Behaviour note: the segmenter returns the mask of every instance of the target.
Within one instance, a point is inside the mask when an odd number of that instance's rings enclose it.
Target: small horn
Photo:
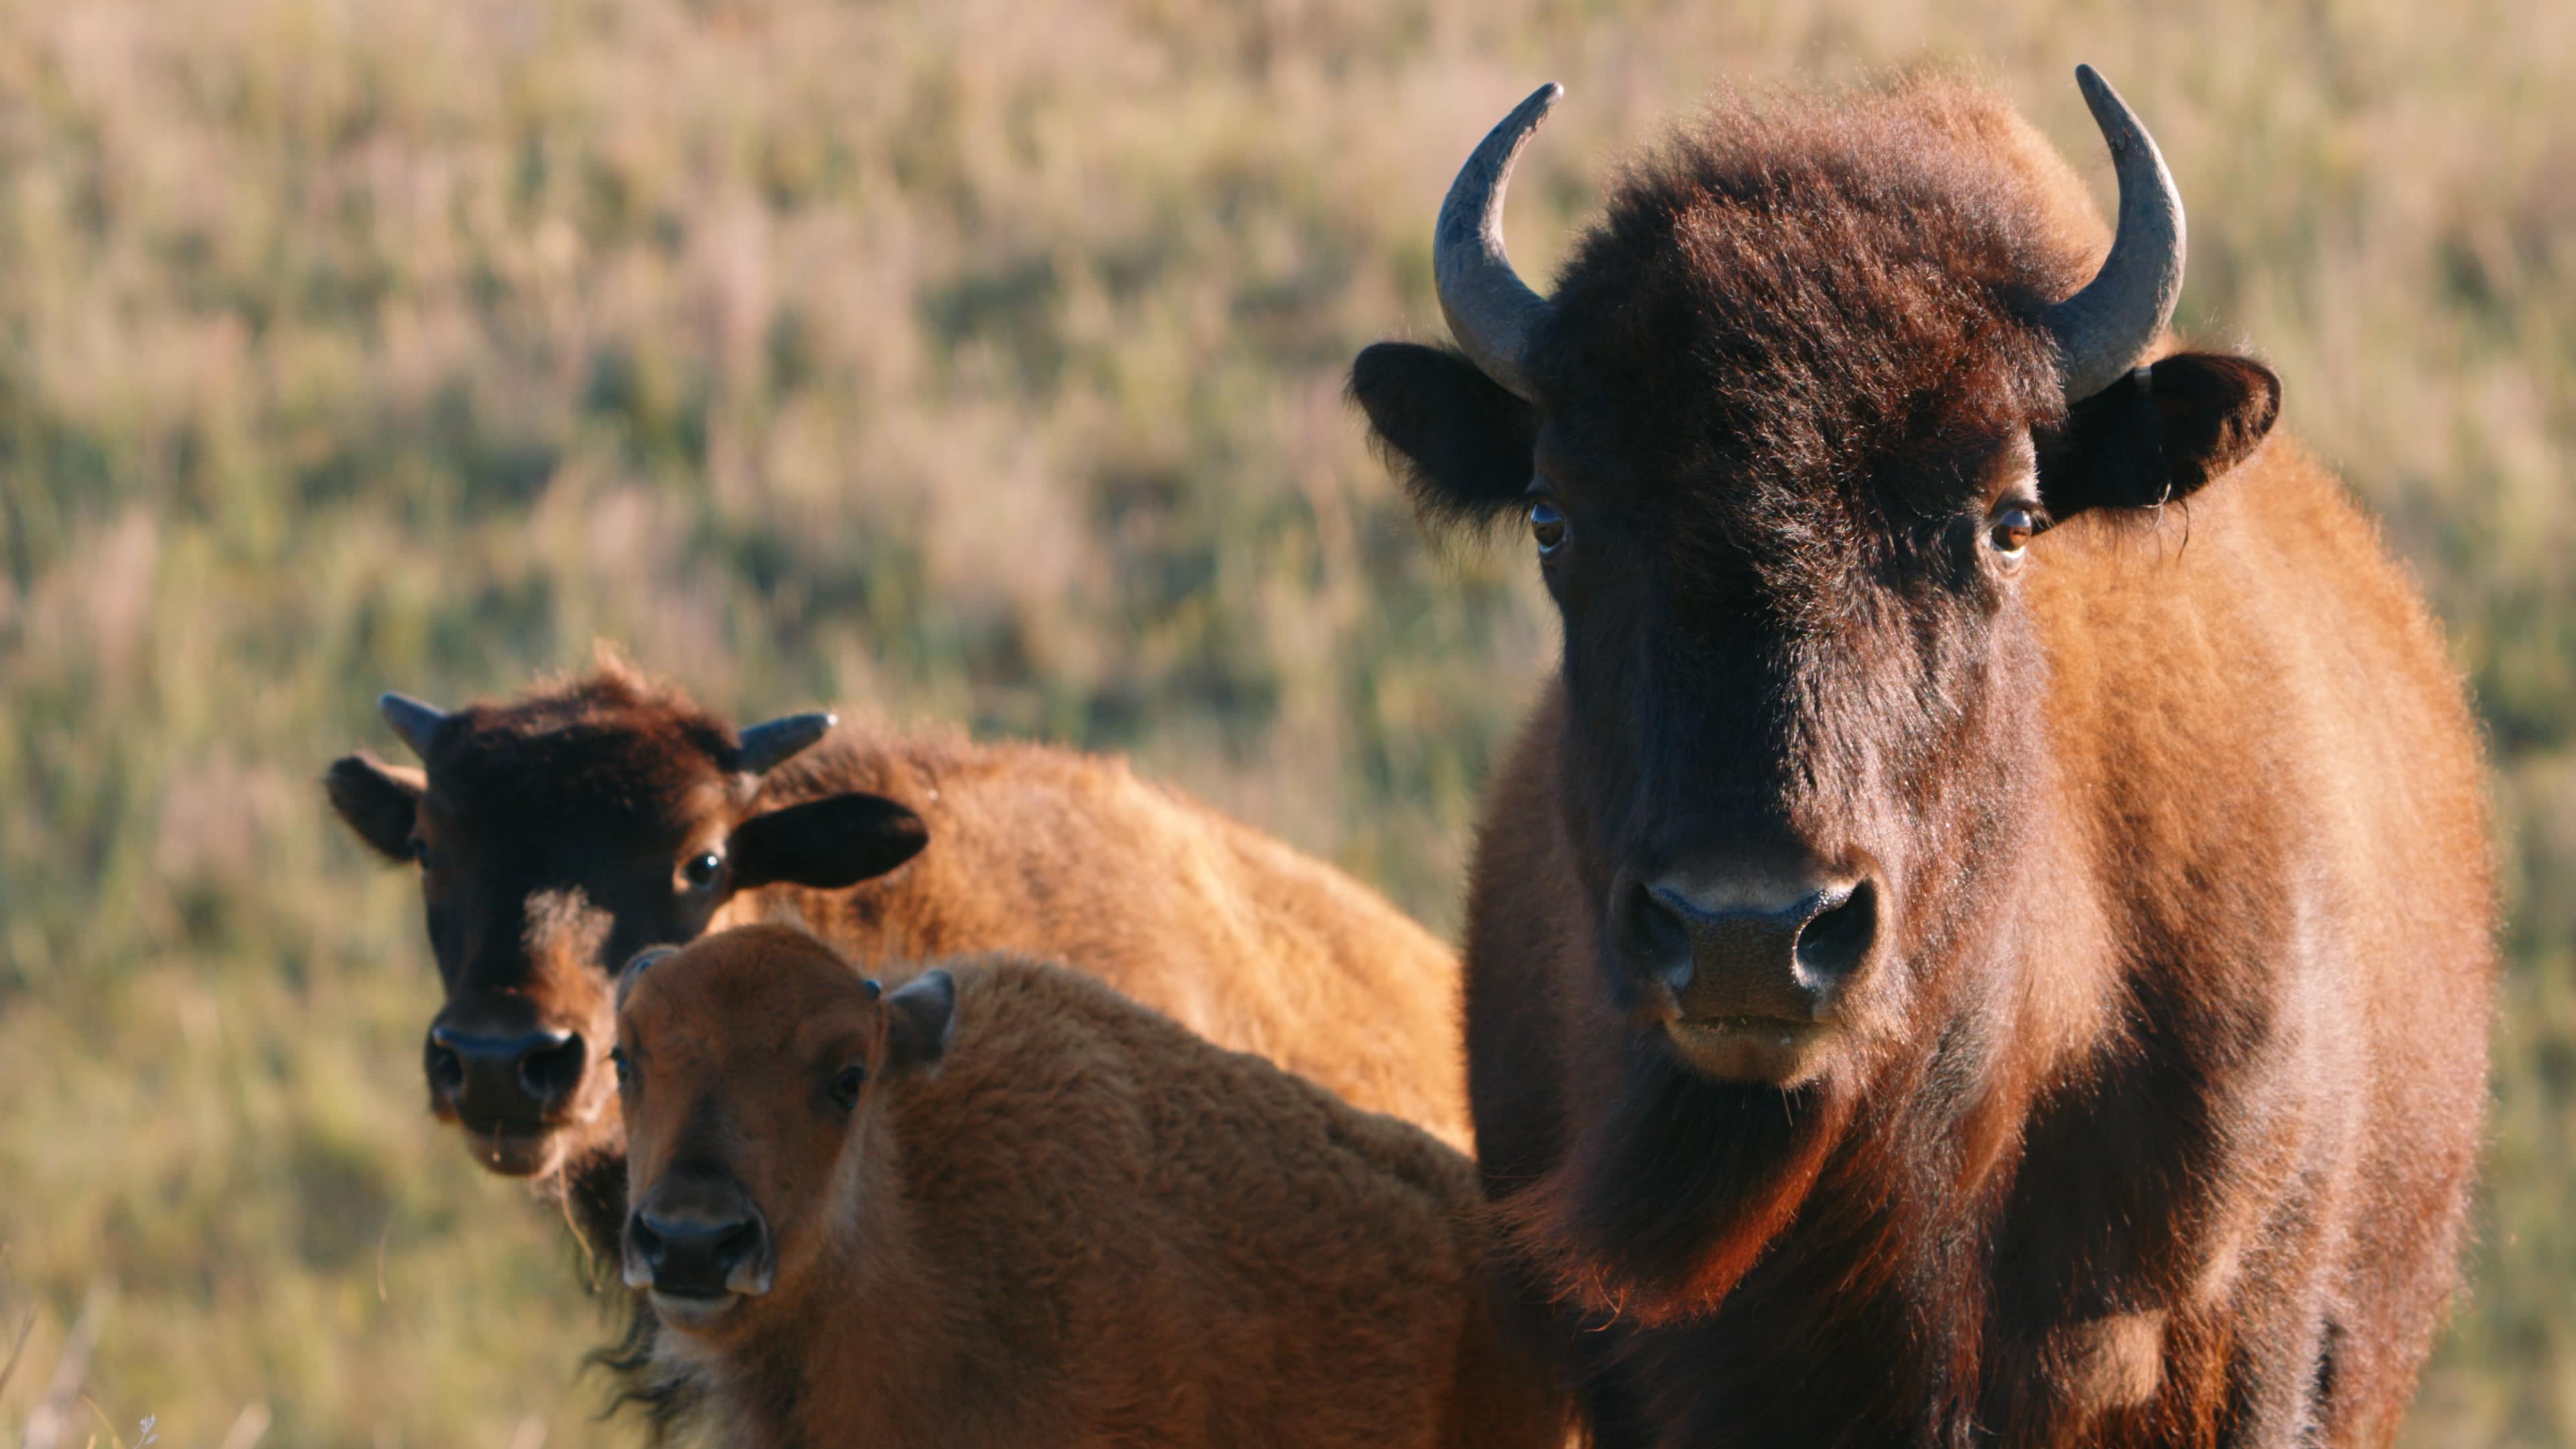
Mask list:
[[[398,692],[388,691],[380,695],[378,703],[381,715],[418,758],[427,759],[433,742],[447,718],[446,714],[434,707]]]
[[[2152,138],[2112,87],[2088,64],[2075,72],[2083,95],[2111,151],[2119,188],[2118,224],[2113,245],[2097,275],[2076,294],[2050,307],[2043,317],[2061,352],[2065,398],[2070,404],[2094,396],[2131,371],[2171,320],[2182,288],[2186,253],[2186,219],[2178,190]]]
[[[736,768],[744,773],[760,775],[800,753],[824,737],[835,725],[836,717],[827,711],[787,716],[750,727],[740,733]]]
[[[1436,294],[1453,336],[1466,356],[1493,381],[1526,400],[1531,396],[1524,365],[1531,334],[1548,313],[1549,304],[1520,280],[1506,253],[1502,223],[1508,180],[1517,157],[1564,91],[1552,81],[1537,89],[1488,133],[1459,172],[1441,206],[1435,230],[1433,262]]]

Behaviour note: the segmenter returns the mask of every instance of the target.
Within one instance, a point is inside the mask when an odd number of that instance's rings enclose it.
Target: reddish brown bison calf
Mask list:
[[[639,958],[618,988],[617,1056],[630,1142],[624,1275],[664,1323],[653,1353],[724,1442],[745,1446],[1171,1446],[1553,1447],[1564,1436],[1538,1368],[1508,1347],[1478,1281],[1477,1187],[1468,1161],[1408,1124],[1356,1109],[1252,1055],[1222,1050],[1087,977],[1003,956],[930,969],[886,994],[802,931],[754,925]]]
[[[363,841],[388,858],[418,862],[432,944],[447,995],[424,1044],[431,1102],[494,1171],[569,1182],[574,1214],[593,1243],[612,1241],[623,1218],[622,1129],[603,1061],[610,1036],[613,967],[650,943],[688,941],[714,925],[788,911],[856,960],[893,975],[924,955],[1011,949],[1061,959],[1226,1046],[1260,1053],[1370,1109],[1394,1113],[1462,1145],[1466,1132],[1454,954],[1375,893],[1332,868],[1130,773],[1123,761],[1031,746],[991,746],[832,727],[829,715],[794,716],[740,732],[612,660],[588,677],[513,702],[445,712],[389,695],[384,712],[424,767],[399,769],[356,754],[334,763],[326,780],[335,807]]]
[[[1599,1436],[1610,1445],[2368,1445],[2392,1438],[2451,1289],[2480,1128],[2494,909],[2477,737],[2441,640],[2404,573],[2333,477],[2272,429],[2279,384],[2251,359],[2175,349],[2164,333],[2184,273],[2183,209],[2153,142],[2107,84],[2079,73],[2119,174],[2120,224],[2108,239],[2068,168],[1998,101],[1935,83],[1837,102],[1730,108],[1625,175],[1545,299],[1514,276],[1499,241],[1503,179],[1556,92],[1547,87],[1495,129],[1462,170],[1436,229],[1438,292],[1462,352],[1382,344],[1359,357],[1352,388],[1434,520],[1523,520],[1563,622],[1562,664],[1492,790],[1473,871],[1467,951],[1470,1087],[1482,1167],[1532,1294],[1560,1297],[1559,1342],[1588,1371]]]

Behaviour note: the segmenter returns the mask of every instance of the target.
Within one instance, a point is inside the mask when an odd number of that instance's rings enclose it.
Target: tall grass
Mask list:
[[[1619,157],[1720,84],[1849,83],[1895,65],[1968,67],[2007,92],[2107,185],[2068,72],[2097,61],[2153,123],[2193,207],[2189,330],[2269,356],[2287,380],[2289,423],[2338,461],[2436,597],[2492,729],[2506,830],[2512,972],[2498,1024],[2493,1140],[2474,1279],[2410,1429],[2427,1446],[2576,1441],[2576,702],[2576,504],[2564,480],[2576,413],[2576,9],[2553,0],[2314,0],[2295,6],[1842,0],[1641,6],[1567,0],[1186,0],[902,6],[814,0],[238,0],[226,5],[5,2],[0,27],[0,1345],[34,1325],[0,1397],[0,1435],[21,1432],[68,1376],[73,1433],[211,1446],[614,1443],[573,1367],[601,1326],[557,1225],[473,1165],[421,1110],[417,1038],[436,996],[407,877],[372,867],[327,817],[314,778],[334,753],[387,740],[369,702],[387,684],[452,703],[579,661],[602,635],[743,716],[829,700],[1110,749],[1354,870],[1449,927],[1477,785],[1554,645],[1523,560],[1427,551],[1338,393],[1346,359],[1379,335],[1437,336],[1426,248],[1432,207],[1465,148],[1539,78],[1572,90],[1515,192],[1515,253],[1543,275]]]

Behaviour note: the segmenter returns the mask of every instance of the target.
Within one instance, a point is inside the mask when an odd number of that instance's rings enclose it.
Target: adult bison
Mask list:
[[[898,981],[924,956],[1007,949],[1059,958],[1225,1046],[1258,1053],[1368,1108],[1403,1117],[1463,1146],[1467,1119],[1457,1041],[1455,955],[1382,898],[1336,870],[1131,773],[1122,761],[1036,746],[993,746],[840,727],[827,714],[798,715],[740,731],[612,659],[590,675],[516,701],[447,712],[388,694],[383,713],[426,768],[404,769],[352,754],[329,767],[328,794],[359,838],[386,858],[419,862],[430,938],[447,996],[423,1044],[431,1103],[490,1169],[568,1190],[576,1224],[595,1247],[613,1244],[623,1223],[624,1138],[610,1073],[613,971],[641,947],[775,914],[799,920],[870,971]]]
[[[2118,168],[2120,224],[2109,245],[2073,174],[1999,101],[1921,81],[1858,99],[1731,108],[1626,175],[1544,300],[1513,275],[1498,226],[1507,171],[1558,91],[1534,94],[1475,150],[1439,214],[1437,290],[1460,351],[1381,343],[1359,356],[1352,389],[1430,518],[1455,524],[1524,517],[1563,623],[1562,663],[1492,790],[1473,872],[1466,953],[1470,1091],[1482,1168],[1533,1295],[1551,1297],[1608,1444],[2382,1444],[2392,1436],[2450,1291],[2479,1132],[2494,909],[2478,750],[2459,685],[2413,587],[2335,479],[2272,428],[2277,380],[2249,359],[2173,349],[2165,333],[2184,270],[2183,208],[2158,152],[2119,98],[2088,68],[2077,75]]]

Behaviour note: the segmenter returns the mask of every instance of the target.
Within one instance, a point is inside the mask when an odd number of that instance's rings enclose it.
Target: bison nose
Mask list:
[[[1878,934],[1878,889],[1869,879],[1816,881],[1806,872],[1788,876],[1679,870],[1637,881],[1621,914],[1622,944],[1638,977],[1669,990],[1671,1007],[1685,1019],[1752,1018],[1815,1022],[1832,1017],[1839,993],[1862,964]]]
[[[539,1030],[506,1035],[485,1035],[440,1025],[429,1032],[428,1065],[435,1087],[465,1120],[478,1124],[542,1122],[549,1110],[569,1097],[578,1085],[586,1065],[586,1046],[578,1032]]]
[[[757,1212],[675,1213],[667,1218],[641,1208],[630,1215],[626,1231],[626,1282],[668,1297],[710,1299],[738,1293],[758,1294],[769,1286],[763,1260],[767,1234]]]

